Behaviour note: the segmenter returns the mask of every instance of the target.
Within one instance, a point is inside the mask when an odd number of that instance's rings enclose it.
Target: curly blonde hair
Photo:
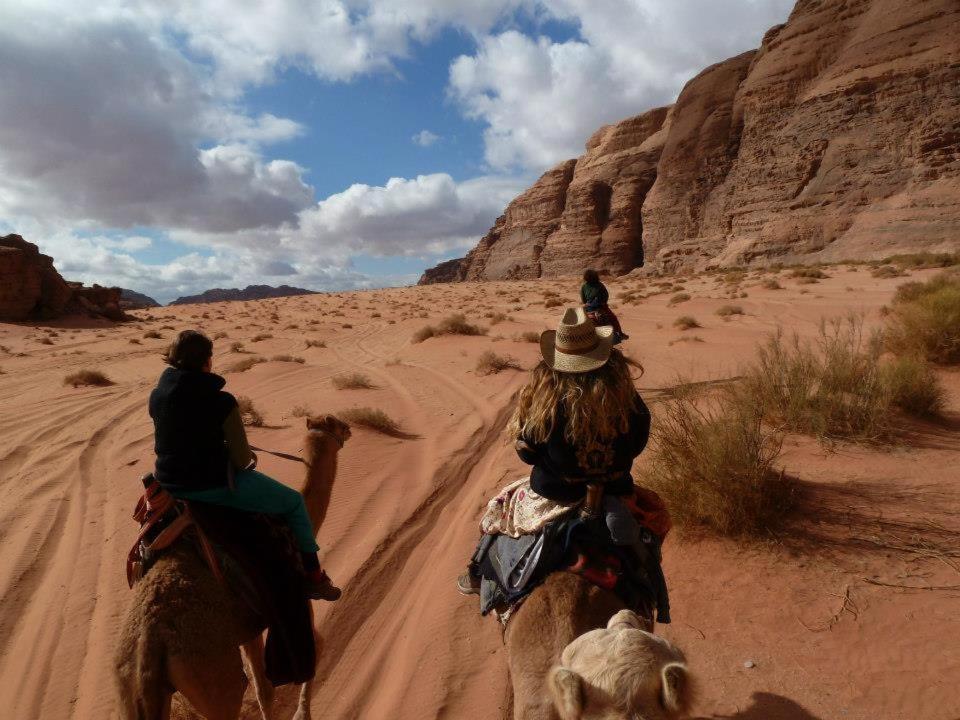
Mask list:
[[[541,361],[531,372],[531,378],[521,391],[508,429],[513,437],[523,437],[537,443],[545,442],[553,430],[558,410],[562,408],[566,419],[564,435],[569,442],[579,444],[604,443],[627,431],[630,412],[635,409],[638,396],[628,367],[632,364],[642,369],[638,363],[629,360],[617,349],[612,349],[608,362],[600,368],[586,373],[566,373],[555,371]]]

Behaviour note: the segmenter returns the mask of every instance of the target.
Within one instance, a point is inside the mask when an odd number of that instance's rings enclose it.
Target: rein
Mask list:
[[[251,449],[257,452],[261,452],[292,461],[303,463],[303,458],[286,453],[273,451],[250,445]],[[337,442],[338,446],[342,449],[344,445],[344,441],[336,435],[328,431],[321,429],[311,429],[309,432],[327,436]]]

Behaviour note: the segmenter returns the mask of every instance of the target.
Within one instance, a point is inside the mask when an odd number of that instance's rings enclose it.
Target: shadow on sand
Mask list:
[[[791,699],[770,693],[758,692],[753,694],[750,706],[731,715],[721,715],[699,716],[691,720],[822,720]]]

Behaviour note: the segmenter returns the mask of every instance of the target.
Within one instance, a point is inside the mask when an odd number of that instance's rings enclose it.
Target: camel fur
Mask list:
[[[121,715],[124,720],[168,720],[173,693],[178,692],[207,720],[237,720],[247,683],[240,649],[242,645],[264,720],[272,720],[273,687],[264,673],[262,634],[264,630],[255,617],[217,581],[203,561],[186,543],[179,543],[158,560],[149,573],[134,588],[133,599],[121,629],[115,657],[115,677],[119,694]],[[302,493],[316,534],[326,514],[337,467],[337,453],[351,434],[349,425],[330,415],[308,419],[304,449],[305,477]],[[296,720],[310,720],[310,682],[302,685]]]
[[[529,595],[508,623],[505,636],[513,693],[513,720],[613,720],[628,719],[657,720],[679,717],[675,714],[630,714],[639,711],[648,712],[645,707],[622,712],[614,702],[600,703],[599,688],[606,692],[619,691],[619,685],[603,685],[611,675],[601,668],[617,666],[620,646],[615,643],[597,641],[591,645],[611,652],[609,656],[600,651],[591,656],[600,671],[599,677],[590,673],[578,659],[588,646],[578,642],[579,638],[598,639],[591,632],[609,633],[622,630],[626,623],[636,631],[653,631],[653,621],[624,609],[624,604],[614,593],[601,589],[574,573],[558,572],[547,577],[546,581]],[[624,682],[636,680],[646,689],[653,681],[650,666],[643,665],[636,676],[621,673]],[[686,705],[688,692],[675,692],[677,713]],[[672,669],[665,676],[680,687],[680,670]],[[665,642],[647,632],[643,633],[657,643]],[[659,671],[655,675],[655,682],[664,682]],[[688,680],[684,665],[681,678]],[[605,678],[598,686],[596,677]]]

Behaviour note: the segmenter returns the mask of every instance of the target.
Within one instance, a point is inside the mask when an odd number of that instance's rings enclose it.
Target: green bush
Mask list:
[[[945,272],[925,282],[909,282],[899,287],[889,310],[884,338],[886,346],[894,352],[903,355],[918,354],[935,363],[946,364],[960,363],[960,273]]]

